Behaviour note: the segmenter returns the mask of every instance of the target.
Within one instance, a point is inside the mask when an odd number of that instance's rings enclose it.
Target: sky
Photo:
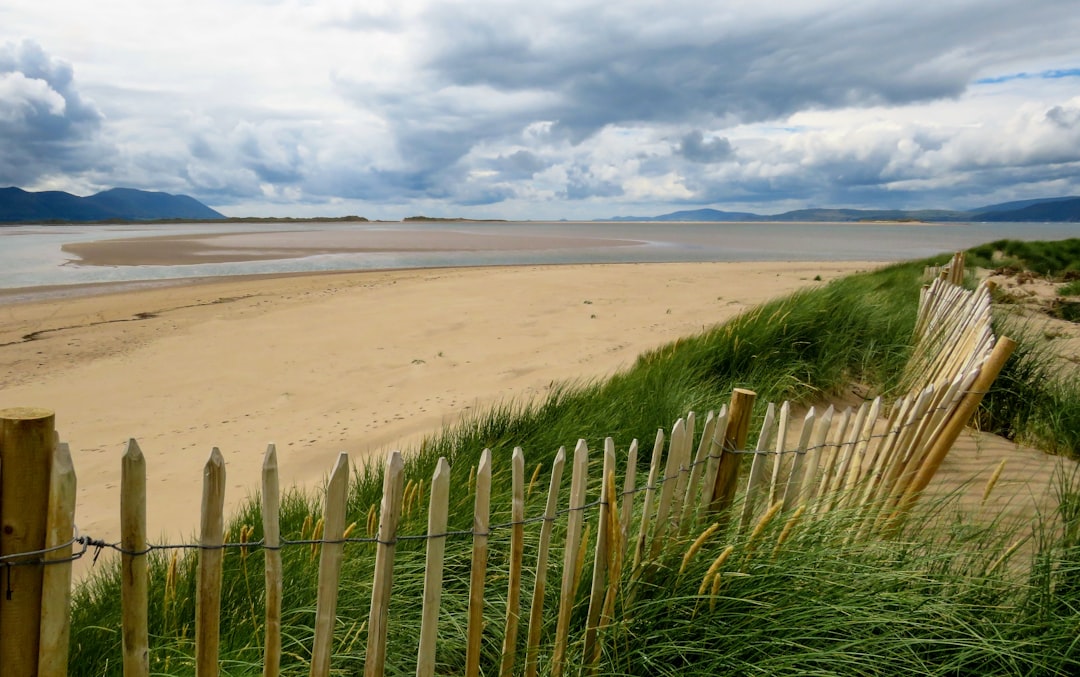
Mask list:
[[[183,0],[5,0],[0,5],[0,185],[87,194],[118,186],[192,195],[230,216],[362,216],[391,219],[414,215],[520,219],[589,219],[707,207],[771,214],[804,207],[965,208],[1017,199],[1080,194],[1080,10],[1074,0],[888,0],[649,0],[464,0]]]

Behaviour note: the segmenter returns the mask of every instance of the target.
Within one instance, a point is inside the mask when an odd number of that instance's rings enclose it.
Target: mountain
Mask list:
[[[36,222],[49,221],[82,222],[112,220],[137,221],[167,219],[195,220],[208,219],[224,219],[224,215],[188,196],[121,188],[116,188],[85,197],[81,197],[58,191],[30,192],[17,188],[0,188],[0,222]]]
[[[675,212],[649,217],[635,217],[627,216],[613,217],[610,221],[681,221],[722,222],[740,221],[744,222],[765,221],[804,222],[915,221],[939,222],[976,221],[1014,222],[1035,221],[1043,222],[1080,221],[1080,197],[1053,197],[1038,199],[1017,201],[988,205],[965,211],[935,209],[905,210],[892,209],[880,210],[826,208],[800,209],[772,215],[762,215],[745,212],[730,212],[708,209]]]
[[[609,220],[616,221],[687,221],[718,222],[757,220],[762,218],[755,214],[744,212],[730,212],[707,208],[695,210],[679,211],[655,217],[643,217],[625,216],[615,217]]]
[[[1016,222],[1035,221],[1039,222],[1054,221],[1080,222],[1080,197],[1071,197],[1044,201],[1010,210],[997,210],[986,213],[980,213],[977,220],[984,221],[1001,221]]]
[[[1040,204],[1047,204],[1078,199],[1074,196],[1067,196],[1061,197],[1021,200],[1002,203],[979,207],[969,210],[968,213],[973,214],[981,214],[993,212],[1000,212],[1013,211]]]

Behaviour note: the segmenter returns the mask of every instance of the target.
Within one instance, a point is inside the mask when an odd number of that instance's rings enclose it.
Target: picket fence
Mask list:
[[[549,471],[547,500],[540,515],[525,515],[525,457],[520,447],[507,459],[496,459],[485,449],[477,466],[467,469],[474,506],[464,674],[480,675],[493,463],[509,461],[512,471],[512,521],[497,527],[510,530],[509,572],[499,665],[483,666],[485,674],[559,675],[588,668],[601,658],[604,630],[639,583],[662,562],[714,557],[698,595],[714,595],[733,546],[707,553],[712,537],[725,523],[751,535],[746,549],[767,524],[787,515],[780,543],[793,525],[842,508],[858,513],[850,539],[881,538],[896,529],[921,495],[1014,348],[1013,341],[991,334],[988,288],[967,291],[940,277],[923,291],[907,378],[911,392],[888,407],[880,397],[839,413],[832,408],[796,416],[790,404],[768,404],[754,450],[745,448],[756,394],[736,388],[728,405],[706,415],[699,434],[694,412],[656,433],[645,482],[638,482],[638,441],[632,442],[621,460],[610,437],[591,469],[588,444],[579,440],[570,457],[560,448]],[[282,654],[282,547],[319,546],[318,593],[309,669],[313,677],[330,674],[340,573],[347,542],[374,543],[375,553],[364,674],[381,676],[387,663],[415,663],[418,677],[436,674],[451,468],[440,458],[429,481],[405,477],[403,455],[393,451],[385,461],[381,507],[369,514],[368,538],[353,537],[346,520],[350,459],[342,453],[329,476],[318,533],[305,542],[282,540],[278,521],[280,491],[275,449],[271,444],[265,455],[261,488],[263,540],[258,543],[226,544],[224,529],[224,460],[216,447],[205,466],[198,555],[194,672],[202,677],[218,675],[223,558],[227,547],[261,547],[265,553],[264,676],[278,675]],[[26,409],[0,410],[0,558],[6,594],[0,594],[0,662],[5,677],[67,674],[72,563],[93,541],[74,536],[75,478],[69,447],[56,439],[51,411]],[[122,458],[120,543],[109,545],[122,553],[122,660],[124,675],[149,675],[148,593],[146,515],[146,464],[137,442],[131,440]],[[388,616],[402,509],[417,505],[426,493],[428,508],[421,630],[415,658],[387,655]],[[545,609],[548,570],[561,557],[558,606]],[[541,524],[535,551],[525,558],[525,525]],[[530,603],[522,599],[525,565],[535,567]],[[566,463],[570,464],[569,503],[559,506]],[[586,550],[593,551],[591,577],[581,591]],[[583,528],[586,512],[596,510],[595,530]],[[556,532],[565,538],[561,553],[552,551]],[[573,644],[575,660],[571,666],[567,649]]]

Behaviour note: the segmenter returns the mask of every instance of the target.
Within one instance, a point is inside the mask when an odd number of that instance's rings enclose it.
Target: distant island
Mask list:
[[[506,222],[506,219],[473,219],[461,217],[431,217],[420,215],[402,218],[402,222]]]
[[[1007,202],[979,207],[968,210],[872,210],[819,208],[795,210],[773,215],[763,215],[747,212],[728,212],[709,208],[680,211],[654,216],[619,216],[603,220],[621,222],[645,221],[650,222],[678,221],[693,222],[875,222],[897,223],[928,222],[935,223],[972,221],[991,222],[1080,222],[1080,197],[1069,196]]]

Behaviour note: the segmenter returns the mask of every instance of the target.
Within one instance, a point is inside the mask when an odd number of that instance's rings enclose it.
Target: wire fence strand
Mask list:
[[[434,534],[399,535],[388,541],[373,537],[349,537],[338,539],[280,539],[279,545],[273,546],[266,545],[263,540],[214,544],[184,543],[150,544],[140,550],[124,549],[120,542],[111,542],[78,534],[77,526],[73,538],[64,543],[46,548],[0,556],[0,567],[7,569],[17,566],[46,566],[70,563],[83,558],[93,549],[93,563],[97,561],[101,553],[107,550],[130,556],[142,556],[156,551],[211,550],[282,550],[290,547],[347,544],[376,544],[393,545],[405,541],[424,541],[442,538],[490,536],[495,532],[546,521],[551,521],[575,511],[587,511],[608,503],[603,498],[577,507],[559,509],[552,518],[541,515],[522,520],[502,522],[490,525],[485,533],[472,530],[450,530]],[[854,440],[827,442],[802,449],[796,448],[780,450],[727,449],[718,454],[708,454],[679,468],[675,474],[658,478],[655,484],[644,484],[633,489],[620,492],[621,496],[633,495],[650,490],[657,491],[668,482],[675,481],[696,467],[721,458],[725,454],[774,456],[802,454],[833,447],[839,451],[875,440],[880,440],[899,434],[908,428],[920,425],[935,413],[953,411],[955,406],[940,405],[929,409],[917,420],[893,424],[887,431],[860,436]],[[76,546],[81,546],[65,557],[50,558],[46,556]],[[986,391],[967,390],[961,395],[974,394],[985,395]]]

